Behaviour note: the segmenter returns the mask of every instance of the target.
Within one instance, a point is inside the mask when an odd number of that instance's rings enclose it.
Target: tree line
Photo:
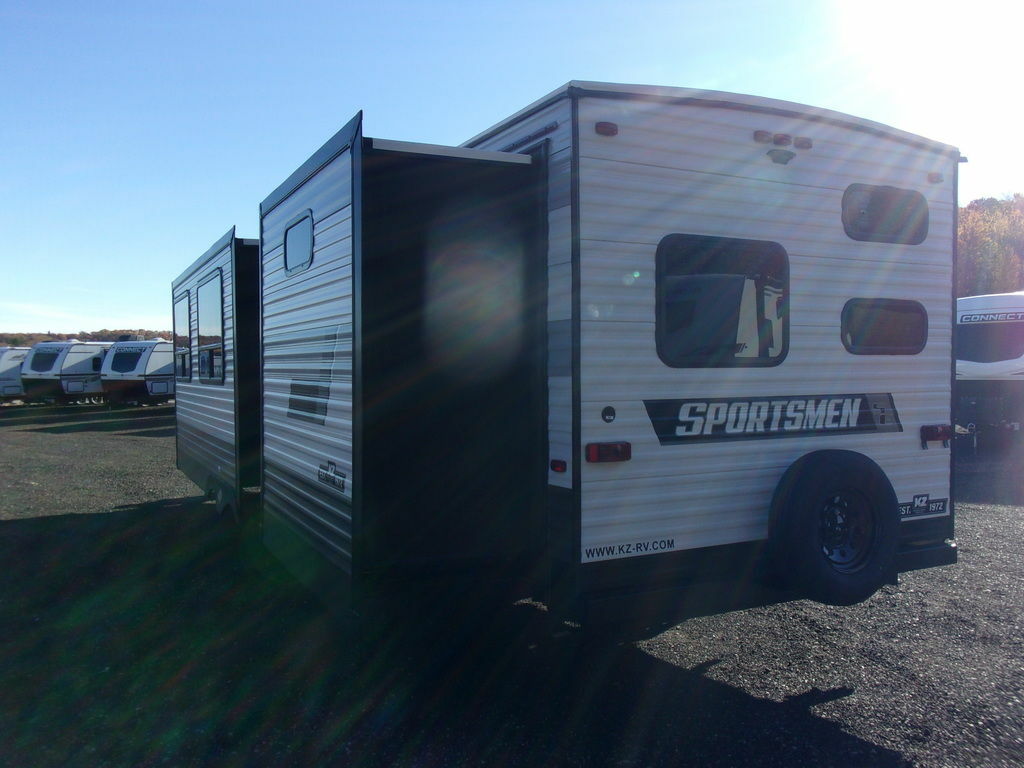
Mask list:
[[[987,198],[978,199],[959,209],[958,244],[957,296],[966,296],[1017,291],[1024,289],[1024,195],[1016,194],[1006,199]]]
[[[49,341],[61,341],[72,338],[81,341],[115,341],[124,336],[140,337],[147,340],[156,338],[171,339],[171,330],[155,331],[143,329],[120,329],[116,330],[105,329],[98,331],[90,332],[82,331],[76,334],[57,334],[48,332],[24,333],[0,333],[0,346],[31,346],[38,342]]]

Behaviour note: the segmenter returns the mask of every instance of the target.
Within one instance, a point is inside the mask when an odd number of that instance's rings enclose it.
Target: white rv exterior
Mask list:
[[[21,382],[21,367],[30,349],[29,347],[0,347],[0,400],[20,399],[24,394],[24,389]]]
[[[957,423],[975,436],[971,439],[982,449],[999,449],[1021,441],[1024,403],[1024,291],[958,298],[957,302],[956,355]]]
[[[258,257],[256,241],[237,238],[233,227],[172,283],[174,337],[172,341],[176,412],[177,467],[217,502],[218,509],[242,513],[243,489],[258,483],[258,348],[257,303]]]
[[[957,298],[956,377],[958,381],[979,380],[1024,382],[1024,291]]]
[[[104,359],[113,342],[79,342],[70,346],[66,351],[61,362],[60,381],[64,401],[81,401],[100,402],[103,398],[103,388],[101,380],[101,371]]]
[[[111,402],[159,403],[169,400],[174,397],[174,358],[172,343],[163,339],[144,341],[120,341],[113,344],[104,360],[101,371],[101,381],[106,398]]]
[[[74,340],[55,342],[40,342],[33,345],[22,364],[21,376],[25,397],[33,401],[63,399],[60,375],[64,360],[69,350],[78,342]]]
[[[263,520],[265,541],[278,552],[303,544],[339,567],[337,580],[356,609],[372,584],[473,562],[539,562],[532,586],[559,613],[585,622],[624,612],[694,614],[804,596],[838,604],[863,600],[900,571],[956,562],[950,482],[952,296],[958,150],[849,115],[757,97],[683,89],[572,82],[455,149],[363,138],[359,114],[261,205],[263,397]]]

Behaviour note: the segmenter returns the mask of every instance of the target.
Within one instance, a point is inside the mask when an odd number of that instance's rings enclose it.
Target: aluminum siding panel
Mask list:
[[[353,280],[352,161],[350,151],[342,152],[262,218],[262,272],[264,440],[263,449],[265,509],[286,519],[321,546],[328,548],[344,570],[352,572],[353,426]],[[289,275],[285,273],[283,243],[285,227],[304,210],[312,209],[314,225],[314,255],[309,269]],[[311,395],[303,383],[323,388],[326,398]],[[335,485],[325,481],[329,477],[338,478]]]
[[[953,186],[955,158],[838,126],[707,107],[583,98],[580,105],[582,443],[627,440],[633,444],[631,462],[582,466],[582,553],[592,547],[673,538],[677,550],[765,538],[771,494],[785,469],[800,456],[817,449],[840,448],[863,452],[889,475],[901,503],[926,492],[934,499],[949,497],[949,450],[935,445],[922,452],[917,434],[922,423],[950,423],[950,389]],[[789,252],[791,297],[789,354],[780,366],[763,368],[673,369],[660,362],[655,349],[655,251],[662,237],[675,232],[776,241]],[[902,433],[828,435],[661,446],[642,401],[661,398],[806,395],[891,391],[903,425]],[[914,188],[929,200],[929,237],[919,246],[854,241],[845,235],[840,217],[843,191],[854,182]],[[847,353],[840,340],[840,314],[845,301],[855,297],[915,299],[925,306],[930,320],[927,348],[915,356],[861,356]],[[754,129],[811,137],[814,148],[798,151],[789,165],[776,165],[764,156],[769,147],[752,141]],[[616,137],[597,136],[592,125],[609,120],[620,126]],[[603,407],[614,406],[618,416],[610,425],[600,418]],[[930,184],[929,173],[942,173],[946,183]]]
[[[190,300],[190,341],[192,365],[192,379],[177,381],[175,390],[179,464],[203,467],[202,476],[188,475],[205,491],[222,488],[234,496],[238,487],[238,471],[235,448],[238,437],[235,416],[235,328],[232,297],[235,286],[231,241],[184,281],[175,284],[174,299],[188,289]],[[198,340],[196,335],[198,306],[196,297],[198,286],[219,269],[221,273],[224,330],[224,383],[218,384],[200,382],[198,372]]]

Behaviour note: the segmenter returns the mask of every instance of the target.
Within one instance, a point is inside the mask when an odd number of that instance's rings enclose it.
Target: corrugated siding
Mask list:
[[[352,168],[350,151],[338,156],[262,219],[264,458],[264,505],[334,552],[344,567],[351,571],[352,547],[353,405],[353,315]],[[308,270],[288,275],[284,271],[283,242],[285,227],[306,208],[314,212],[314,257]]]
[[[229,243],[225,248],[213,256],[203,268],[196,271],[187,282],[178,286],[173,298],[178,298],[187,289],[189,293],[192,376],[191,381],[176,381],[176,410],[179,456],[184,455],[207,470],[207,478],[192,478],[206,491],[218,485],[236,489],[238,481],[236,458],[237,427],[235,419],[235,329],[232,298],[235,286],[231,247]],[[224,384],[202,383],[199,378],[199,360],[197,330],[197,288],[219,269],[221,273],[222,285],[224,345]]]
[[[925,453],[917,436],[922,423],[948,423],[950,402],[952,182],[955,160],[847,128],[731,110],[588,98],[580,104],[582,442],[629,440],[633,444],[631,462],[582,465],[582,549],[589,547],[669,539],[682,549],[755,540],[766,536],[770,498],[785,468],[811,450],[839,448],[862,452],[875,460],[889,476],[901,502],[926,492],[934,499],[949,497],[949,451],[934,444]],[[673,232],[775,241],[790,255],[790,351],[781,365],[766,368],[672,369],[660,361],[655,350],[655,252],[660,239]],[[891,391],[905,431],[896,433],[797,437],[664,446],[657,441],[643,399],[835,394]],[[840,317],[844,302],[853,297],[915,299],[925,306],[930,321],[927,347],[915,356],[860,356],[847,353],[840,340]],[[845,234],[840,216],[843,191],[855,182],[916,189],[929,200],[929,237],[918,246],[853,241]],[[754,129],[810,137],[814,148],[798,151],[789,165],[775,165],[764,155],[771,147],[751,141]],[[619,124],[616,137],[598,136],[591,126],[601,120]],[[614,406],[618,417],[610,425],[600,418],[603,407]],[[945,183],[929,184],[929,172],[944,173]]]
[[[474,147],[498,150],[557,122],[557,127],[543,137],[551,141],[548,163],[548,307],[549,339],[554,341],[549,350],[548,406],[549,459],[565,460],[570,468],[573,463],[572,428],[572,356],[571,340],[572,296],[571,165],[571,103],[567,100],[561,100]],[[571,488],[573,484],[572,472],[558,473],[551,471],[549,462],[549,485]],[[521,152],[530,149],[529,144],[515,150]]]

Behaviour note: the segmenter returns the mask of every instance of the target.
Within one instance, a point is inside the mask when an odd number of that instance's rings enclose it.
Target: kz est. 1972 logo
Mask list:
[[[325,464],[321,464],[318,469],[318,481],[332,486],[344,492],[346,487],[346,474],[337,470],[335,462],[329,461]]]
[[[899,503],[899,510],[901,517],[909,517],[923,515],[928,515],[943,514],[947,511],[948,499],[931,499],[929,494],[914,494],[912,502]]]

